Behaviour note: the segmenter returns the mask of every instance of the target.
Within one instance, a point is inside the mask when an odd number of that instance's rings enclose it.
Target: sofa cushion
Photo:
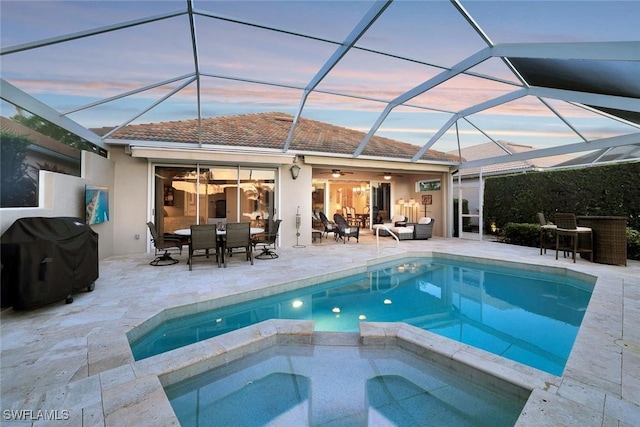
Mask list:
[[[391,219],[391,224],[394,224],[398,222],[404,222],[406,221],[405,216],[401,215],[394,215]]]
[[[429,217],[422,217],[418,222],[418,224],[428,224],[433,220]]]
[[[413,227],[411,226],[404,226],[402,227],[390,227],[391,231],[398,236],[399,241],[400,240],[406,240],[413,239]]]

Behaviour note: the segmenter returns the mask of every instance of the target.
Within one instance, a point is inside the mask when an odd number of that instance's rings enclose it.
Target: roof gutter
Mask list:
[[[316,166],[333,166],[367,168],[377,168],[410,171],[408,170],[424,171],[427,166],[431,171],[435,167],[446,172],[450,166],[460,164],[456,161],[436,160],[430,161],[422,160],[414,162],[407,158],[390,158],[384,157],[362,156],[355,158],[350,154],[313,152],[293,150],[284,153],[279,149],[226,146],[207,144],[201,146],[191,143],[182,143],[150,140],[146,141],[126,139],[106,139],[105,143],[112,145],[125,145],[133,157],[139,157],[165,159],[190,159],[201,155],[207,157],[223,155],[240,156],[244,155],[261,156],[280,159],[279,163],[292,163],[295,156],[304,156],[305,163]],[[252,163],[257,163],[255,158]]]
[[[144,158],[153,161],[178,162],[183,161],[197,163],[210,162],[232,164],[254,164],[278,166],[284,164],[292,164],[295,157],[290,154],[276,153],[261,153],[261,157],[256,157],[256,153],[246,152],[227,152],[203,150],[199,148],[185,149],[144,147],[136,146],[131,146],[127,152],[134,158]]]
[[[332,154],[318,155],[314,155],[304,154],[304,163],[312,166],[334,168],[338,167],[345,168],[360,168],[397,171],[433,172],[435,171],[448,173],[451,164],[442,162],[440,163],[418,163],[412,162],[408,159],[385,159],[377,158],[365,159],[361,157],[355,159],[349,155],[342,157],[336,157]]]

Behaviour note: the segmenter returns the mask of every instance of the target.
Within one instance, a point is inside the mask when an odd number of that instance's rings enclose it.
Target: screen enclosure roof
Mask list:
[[[609,149],[636,151],[640,142],[640,1],[326,1],[9,1],[1,1],[2,116],[16,115],[14,104],[57,123],[103,147],[119,141],[91,133],[88,128],[112,127],[114,131],[128,125],[271,112],[290,114],[294,119],[280,150],[288,153],[301,117],[363,132],[363,138],[350,155],[359,158],[374,135],[415,145],[413,161],[418,163],[427,149],[451,152],[489,142],[500,147],[500,155],[465,163],[469,167],[531,158],[570,154],[592,159],[603,158]],[[530,152],[513,153],[506,142],[531,146]],[[209,142],[192,141],[205,149]]]

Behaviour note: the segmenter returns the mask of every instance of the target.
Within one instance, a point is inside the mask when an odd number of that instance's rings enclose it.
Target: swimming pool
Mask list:
[[[381,322],[404,322],[554,374],[561,375],[570,352],[593,289],[593,282],[566,275],[497,265],[485,265],[477,261],[440,258],[411,258],[370,267],[366,272],[304,288],[213,310],[166,320],[130,344],[135,360],[142,359],[272,318],[289,319],[314,319],[316,331],[356,332],[360,321]]]

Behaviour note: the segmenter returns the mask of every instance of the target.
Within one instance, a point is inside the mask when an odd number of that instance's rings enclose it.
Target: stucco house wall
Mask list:
[[[115,189],[116,198],[112,210],[113,221],[116,225],[114,243],[114,254],[121,255],[146,252],[149,244],[149,236],[146,224],[150,219],[149,207],[152,202],[149,199],[150,190],[149,179],[150,169],[149,162],[145,159],[134,158],[126,154],[123,146],[115,146],[110,148],[110,157],[114,161],[116,174]]]
[[[144,252],[153,249],[146,223],[153,219],[153,167],[158,164],[175,164],[176,160],[170,161],[154,161],[147,158],[136,157],[126,153],[124,146],[111,146],[110,156],[114,163],[117,178],[114,187],[115,199],[112,210],[113,221],[116,226],[114,234],[114,254],[121,255]],[[297,243],[307,245],[311,245],[312,212],[310,195],[312,170],[311,166],[300,164],[301,169],[298,178],[294,180],[290,172],[291,162],[278,164],[277,183],[276,218],[282,219],[280,231],[280,246],[291,246]],[[298,207],[301,217],[300,237],[297,241],[295,224]],[[254,156],[255,166],[261,166],[260,159]],[[189,159],[189,164],[195,164],[198,159]],[[216,163],[207,160],[206,164]],[[275,166],[270,161],[269,166]]]

